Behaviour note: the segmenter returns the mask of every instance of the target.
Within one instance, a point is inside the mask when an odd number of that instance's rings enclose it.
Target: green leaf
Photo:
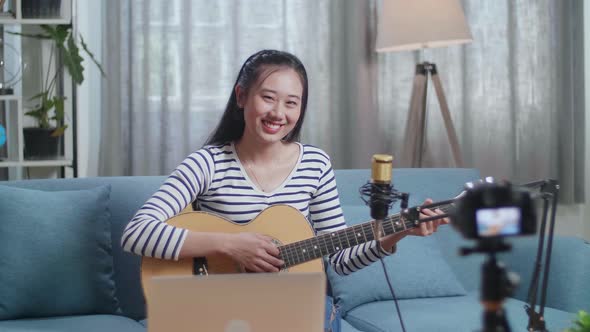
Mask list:
[[[584,328],[590,329],[590,314],[589,314],[583,310],[578,313],[579,318],[578,320],[581,324],[581,326],[586,327]]]
[[[67,127],[67,125],[65,125],[57,128],[49,135],[53,137],[58,137],[63,135]]]
[[[583,310],[582,310],[578,312],[577,318],[574,322],[574,326],[573,327],[566,330],[564,331],[569,332],[590,332],[590,314],[589,314]]]
[[[64,64],[68,70],[73,81],[79,86],[84,80],[83,71],[84,69],[82,65],[83,58],[79,54],[79,50],[72,35],[70,35],[67,42],[67,48],[62,46],[63,54],[63,58]]]
[[[56,26],[48,25],[41,25],[40,27],[58,44],[59,44],[63,45],[71,29],[71,26],[67,25],[54,25]]]
[[[55,107],[55,114],[53,118],[55,120],[61,123],[64,119],[65,115],[64,105],[65,97],[57,97],[57,96],[53,98],[53,100]]]
[[[29,98],[29,101],[31,101],[35,99],[41,98],[43,99],[47,99],[47,96],[48,92],[46,91],[39,93]]]
[[[25,115],[30,116],[36,118],[40,118],[42,115],[43,109],[41,108],[36,108],[36,109],[26,112]]]
[[[22,33],[18,32],[6,31],[6,33],[12,35],[16,35],[24,37],[32,38],[37,39],[51,39],[53,38],[49,35],[41,34],[34,34]]]
[[[93,54],[88,48],[82,36],[80,34],[80,40],[82,47],[86,53],[90,56],[91,60],[93,61],[100,71],[103,77],[106,77],[106,75],[102,67],[98,61],[96,59]]]
[[[46,109],[50,109],[54,107],[55,101],[54,99],[46,99],[43,104]]]
[[[88,47],[84,41],[84,39],[80,34],[80,44],[82,44],[82,47],[86,53],[98,68],[98,69],[102,75],[102,77],[106,77],[107,76],[102,68],[102,66],[98,62],[92,53],[88,48]]]

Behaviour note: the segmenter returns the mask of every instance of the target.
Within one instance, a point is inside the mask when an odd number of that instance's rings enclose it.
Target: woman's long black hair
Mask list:
[[[236,92],[236,86],[240,85],[243,90],[248,93],[253,84],[257,82],[260,76],[266,68],[273,67],[279,68],[286,67],[293,69],[298,73],[302,82],[303,88],[301,104],[301,111],[299,119],[292,131],[283,138],[286,141],[291,142],[299,140],[306,109],[308,94],[308,81],[306,71],[300,60],[295,56],[287,52],[275,50],[262,50],[250,56],[244,63],[240,70],[224,112],[218,125],[206,141],[205,145],[220,145],[235,141],[241,138],[244,132],[245,125],[243,109],[238,106]]]

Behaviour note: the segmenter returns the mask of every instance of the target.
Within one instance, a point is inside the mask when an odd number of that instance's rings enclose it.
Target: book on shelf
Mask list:
[[[27,0],[22,2],[22,14],[23,18],[29,19],[50,18],[57,18],[60,16],[61,0]]]

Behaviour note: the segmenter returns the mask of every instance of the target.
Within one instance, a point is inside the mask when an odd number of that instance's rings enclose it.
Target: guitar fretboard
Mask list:
[[[320,235],[312,238],[284,245],[279,247],[281,258],[285,263],[284,268],[286,268],[319,258],[339,251],[348,248],[371,241],[375,239],[375,221],[369,221],[337,231]],[[409,219],[403,218],[400,213],[386,217],[383,221],[379,230],[382,236],[385,236],[400,232],[417,227],[421,223],[417,218]],[[439,205],[429,205],[448,213],[453,204],[443,204]]]

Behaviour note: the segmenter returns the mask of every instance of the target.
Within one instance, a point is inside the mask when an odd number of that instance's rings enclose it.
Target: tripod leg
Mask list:
[[[426,87],[427,81],[423,65],[419,64],[416,67],[416,73],[414,78],[409,110],[406,124],[402,157],[403,162],[408,164],[402,166],[420,167],[421,165],[423,142],[425,130],[424,126],[425,122],[426,94]]]
[[[508,323],[505,310],[502,308],[496,310],[490,311],[484,311],[483,328],[483,332],[511,332],[511,329]]]
[[[440,106],[446,129],[448,138],[451,145],[453,155],[455,163],[457,167],[463,167],[464,163],[461,154],[457,137],[450,114],[447,102],[444,93],[440,79],[436,70],[436,68],[433,68],[432,73],[432,78],[434,86]]]

